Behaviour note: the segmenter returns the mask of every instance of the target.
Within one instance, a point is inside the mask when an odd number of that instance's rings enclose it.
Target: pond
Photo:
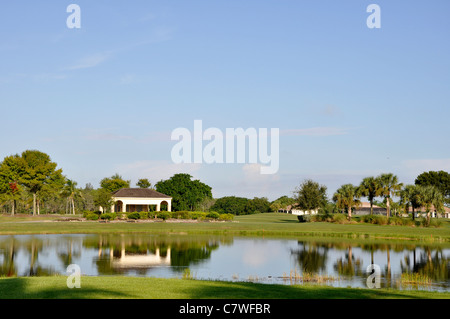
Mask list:
[[[28,235],[0,236],[0,276],[43,276],[57,274],[68,275],[66,271],[68,265],[75,264],[80,266],[82,275],[93,276],[113,275],[158,277],[165,278],[182,278],[286,284],[318,283],[339,287],[367,287],[367,279],[371,273],[366,268],[373,263],[379,266],[381,287],[392,287],[402,289],[422,289],[440,291],[450,291],[450,245],[430,245],[405,242],[396,243],[388,242],[362,242],[345,240],[257,238],[245,237],[175,235],[171,236],[127,234],[102,235],[98,234],[76,235]]]

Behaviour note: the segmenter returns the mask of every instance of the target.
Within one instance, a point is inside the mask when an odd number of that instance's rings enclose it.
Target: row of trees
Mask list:
[[[236,215],[248,214],[259,212],[263,213],[293,207],[308,211],[320,209],[327,211],[346,211],[350,219],[353,210],[361,205],[361,198],[366,197],[370,203],[372,215],[374,204],[385,206],[389,218],[392,207],[396,211],[423,208],[429,214],[432,208],[441,213],[445,204],[450,204],[450,174],[443,171],[436,172],[432,171],[423,173],[416,178],[414,185],[403,185],[394,174],[388,173],[364,178],[359,185],[344,184],[332,195],[332,202],[327,199],[327,187],[311,180],[305,180],[295,189],[293,197],[283,196],[272,202],[264,197],[251,199],[233,196],[228,196],[217,199],[213,199],[211,187],[197,180],[193,180],[189,174],[177,174],[166,180],[161,180],[153,186],[147,178],[142,178],[136,183],[137,187],[154,189],[172,197],[172,208],[176,211],[186,210],[193,211],[215,211],[219,213],[230,213]],[[22,153],[5,157],[0,164],[0,203],[13,214],[17,211],[29,212],[31,205],[34,216],[42,210],[47,213],[74,213],[84,210],[96,210],[101,206],[107,211],[112,204],[112,193],[122,188],[129,188],[131,184],[130,180],[125,180],[118,174],[102,179],[97,190],[90,183],[83,188],[77,187],[77,183],[63,175],[61,170],[46,154],[36,150],[27,150]],[[378,203],[375,198],[383,198],[385,203]],[[393,198],[399,199],[396,203]]]
[[[58,168],[56,163],[52,161],[49,155],[37,150],[27,150],[19,154],[5,157],[0,164],[0,203],[3,209],[9,211],[13,216],[16,212],[29,213],[32,208],[33,215],[38,215],[43,211],[47,213],[74,213],[84,210],[96,210],[101,206],[106,208],[112,205],[111,193],[121,188],[130,187],[130,181],[124,179],[118,174],[102,179],[100,183],[100,188],[96,189],[89,183],[84,188],[79,188],[76,182],[68,178],[62,174],[62,169]],[[146,188],[153,186],[148,179],[144,178],[138,181],[136,186]]]
[[[443,171],[436,172],[431,171],[420,174],[416,179],[414,185],[404,185],[400,183],[398,177],[391,173],[380,174],[379,176],[372,176],[364,178],[359,185],[347,184],[343,185],[333,194],[332,199],[334,205],[331,205],[331,210],[347,211],[348,219],[351,219],[352,211],[361,206],[361,198],[366,197],[370,204],[370,214],[373,215],[373,207],[375,203],[386,208],[387,217],[391,216],[391,207],[398,211],[403,210],[407,214],[411,206],[413,214],[416,209],[423,208],[427,214],[428,222],[430,218],[430,213],[433,208],[438,212],[444,212],[444,204],[450,204],[450,174]],[[326,186],[321,185],[311,180],[306,180],[296,189],[294,198],[293,200],[299,208],[307,211],[316,210],[320,208],[330,212],[330,204],[326,195]],[[382,198],[385,200],[381,203],[376,202],[376,198]],[[397,203],[392,199],[398,198]]]

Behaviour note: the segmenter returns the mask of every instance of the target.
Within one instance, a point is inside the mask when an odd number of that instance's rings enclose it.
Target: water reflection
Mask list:
[[[381,269],[382,287],[411,288],[408,281],[412,278],[427,289],[450,290],[450,247],[446,245],[430,245],[406,243],[338,241],[271,239],[259,239],[219,236],[172,236],[128,235],[38,235],[0,236],[0,276],[42,276],[54,274],[66,274],[66,267],[73,263],[80,265],[83,274],[96,276],[107,275],[120,275],[166,277],[179,277],[188,269],[199,279],[230,280],[246,280],[257,277],[259,282],[282,283],[282,274],[294,272],[300,276],[310,275],[339,278],[329,284],[336,286],[366,287],[367,274],[366,269],[371,264],[378,264]]]
[[[438,285],[446,289],[450,287],[450,256],[448,247],[440,246],[406,244],[402,243],[363,243],[351,242],[347,243],[331,242],[299,241],[297,246],[301,247],[290,251],[302,272],[322,275],[327,274],[326,270],[327,258],[332,260],[334,272],[347,280],[353,278],[361,281],[361,286],[365,286],[367,278],[371,273],[366,273],[367,266],[371,264],[381,265],[381,277],[382,287],[404,288],[409,284],[406,275],[413,274],[417,285]],[[394,266],[392,260],[394,258]]]

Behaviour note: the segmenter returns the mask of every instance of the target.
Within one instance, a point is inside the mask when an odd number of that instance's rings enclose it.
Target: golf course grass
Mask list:
[[[68,216],[61,215],[17,216],[0,215],[0,235],[26,234],[73,233],[132,233],[179,234],[233,235],[246,236],[329,237],[363,239],[367,238],[374,239],[386,239],[413,240],[439,242],[450,242],[450,221],[442,219],[442,226],[438,228],[430,227],[379,225],[361,223],[339,224],[325,222],[299,223],[295,215],[279,213],[266,213],[262,214],[236,216],[233,221],[219,222],[206,221],[200,222],[185,222],[181,220],[173,220],[153,222],[153,220],[140,221],[135,223],[119,222],[102,223],[98,221],[61,221]]]
[[[207,281],[199,280],[146,278],[115,276],[89,277],[81,277],[81,287],[69,289],[66,284],[67,277],[61,276],[52,276],[50,277],[6,278],[0,280],[0,299],[406,299],[450,299],[450,293],[413,290],[376,289],[348,288],[337,288],[320,285],[281,285],[240,282]]]

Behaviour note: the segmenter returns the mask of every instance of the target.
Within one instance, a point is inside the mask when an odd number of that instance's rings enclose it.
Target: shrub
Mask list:
[[[311,217],[310,221],[313,222],[323,222],[328,221],[333,217],[329,214],[317,214],[315,215],[311,215]]]
[[[139,212],[139,218],[142,219],[148,219],[149,217],[149,213],[147,212],[141,211],[143,212]]]
[[[138,212],[131,212],[133,213],[128,213],[127,216],[128,219],[131,219],[136,220],[140,218],[140,216]]]
[[[171,213],[166,211],[162,211],[164,212],[158,212],[157,217],[164,220],[171,218]]]
[[[391,225],[397,225],[402,226],[404,225],[403,220],[402,218],[398,217],[391,217],[390,219],[389,217],[388,224]]]
[[[302,223],[306,222],[310,222],[311,220],[311,215],[298,215],[297,217],[299,222]]]
[[[202,220],[206,218],[207,214],[206,212],[191,212],[191,218],[195,220]]]
[[[387,225],[389,221],[388,221],[387,217],[374,215],[367,215],[362,218],[363,222],[368,223],[382,225]],[[396,218],[393,222],[395,223],[397,220]]]
[[[100,215],[100,219],[107,220],[114,220],[116,217],[116,213],[105,213]]]
[[[218,219],[220,215],[218,214],[220,213],[214,212],[211,212],[207,213],[206,217],[209,218],[214,219]]]
[[[342,224],[347,222],[347,216],[343,214],[339,213],[335,213],[337,214],[333,214],[332,218],[331,218],[333,223],[335,223]]]
[[[89,220],[97,220],[99,219],[99,215],[98,215],[94,213],[90,213],[86,215],[86,219]]]
[[[88,217],[87,216],[87,215],[92,214],[94,213],[92,211],[84,210],[82,212],[84,218]]]
[[[219,217],[220,220],[232,220],[234,219],[234,215],[232,214],[220,214]]]
[[[429,227],[433,227],[437,228],[442,226],[442,221],[438,219],[432,218],[430,221]]]
[[[176,212],[172,212],[171,214],[172,218],[181,219],[190,219],[191,217],[191,212],[187,211],[178,211]]]

